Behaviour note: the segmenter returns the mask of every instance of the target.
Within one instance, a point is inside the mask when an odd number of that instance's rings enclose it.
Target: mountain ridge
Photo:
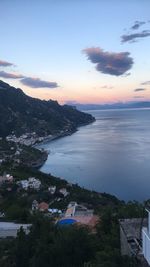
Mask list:
[[[78,109],[83,111],[94,110],[98,110],[115,109],[123,109],[132,108],[130,109],[139,108],[150,108],[150,101],[130,101],[128,102],[124,102],[126,103],[121,102],[117,102],[112,104],[86,104],[76,103],[70,102],[69,104]]]
[[[39,136],[46,136],[50,134],[56,134],[61,131],[72,132],[76,130],[78,126],[85,124],[92,123],[95,119],[90,114],[84,113],[71,106],[66,105],[60,106],[57,101],[49,100],[48,101],[30,97],[23,92],[20,88],[16,88],[0,80],[0,136],[5,137],[10,134],[14,133],[18,136],[26,132],[35,132]]]

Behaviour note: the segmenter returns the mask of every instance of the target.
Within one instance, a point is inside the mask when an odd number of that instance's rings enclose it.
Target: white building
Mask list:
[[[36,177],[32,177],[28,178],[28,185],[31,189],[32,188],[36,190],[39,190],[41,185],[41,181],[40,180],[35,178]]]
[[[29,185],[28,180],[22,180],[16,183],[19,184],[23,189],[27,190]]]
[[[12,222],[0,222],[0,238],[15,237],[17,236],[17,233],[20,229],[21,226],[27,235],[28,234],[30,230],[31,224],[19,224]]]
[[[63,194],[63,195],[65,198],[68,194],[69,196],[69,193],[66,188],[62,188],[58,191],[62,194]]]
[[[52,194],[54,194],[56,191],[56,186],[50,186],[48,189],[48,191]]]
[[[50,212],[52,214],[59,213],[57,214],[62,214],[62,211],[58,209],[54,208],[50,208],[49,210],[48,208],[48,212]]]
[[[36,189],[34,190],[39,190],[41,185],[41,181],[40,180],[35,178],[36,177],[32,177],[28,178],[28,180],[22,180],[16,183],[19,184],[23,189],[27,190],[29,188]]]
[[[39,205],[37,201],[35,200],[33,200],[32,205],[32,211],[34,211],[38,210],[38,205]]]
[[[146,210],[148,213],[148,227],[143,227],[142,232],[142,248],[144,257],[147,261],[150,266],[150,208],[147,208]]]
[[[13,176],[9,174],[4,174],[6,175],[0,176],[0,184],[3,183],[7,182],[12,183],[14,178],[13,177]]]
[[[75,202],[70,202],[65,213],[65,217],[70,217],[75,215],[75,211],[77,206],[77,203]]]

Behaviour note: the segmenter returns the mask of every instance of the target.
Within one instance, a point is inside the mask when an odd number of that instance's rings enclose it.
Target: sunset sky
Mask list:
[[[1,0],[0,3],[0,79],[16,87],[22,88],[24,92],[31,96],[43,99],[55,99],[62,103],[68,102],[89,103],[103,103],[123,101],[129,101],[150,100],[150,0],[128,0],[124,1],[116,0],[22,0]]]

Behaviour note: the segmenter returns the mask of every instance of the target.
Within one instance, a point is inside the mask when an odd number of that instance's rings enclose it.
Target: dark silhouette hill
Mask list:
[[[17,89],[2,81],[0,81],[0,136],[4,137],[12,133],[12,132],[18,136],[26,132],[36,132],[38,136],[45,136],[51,134],[56,134],[61,132],[59,131],[74,132],[78,126],[92,122],[94,119],[91,115],[79,111],[74,107],[66,105],[60,106],[57,101],[49,100],[47,101],[33,98],[25,94],[21,89]]]

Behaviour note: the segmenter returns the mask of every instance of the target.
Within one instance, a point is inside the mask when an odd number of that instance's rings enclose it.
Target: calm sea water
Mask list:
[[[80,127],[78,131],[72,135],[47,143],[39,145],[50,152],[50,153],[46,162],[41,169],[41,171],[55,175],[55,176],[64,178],[73,183],[77,183],[81,186],[101,192],[107,192],[115,195],[121,199],[128,200],[137,200],[141,201],[150,198],[150,109],[144,109],[140,110],[118,110],[96,111],[89,111],[96,118],[96,122],[86,126]]]

